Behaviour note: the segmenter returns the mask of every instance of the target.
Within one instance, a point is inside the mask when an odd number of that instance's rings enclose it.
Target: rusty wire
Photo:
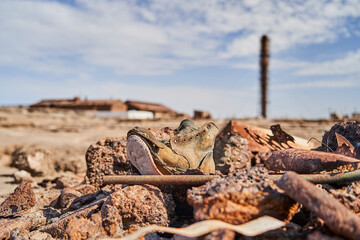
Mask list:
[[[216,175],[108,175],[103,177],[102,185],[117,184],[141,184],[160,185],[183,186],[198,186],[204,184],[209,181],[220,176]],[[349,172],[343,173],[344,172],[338,173],[312,174],[304,174],[300,175],[310,182],[317,184],[328,184],[349,182],[356,181],[360,181],[360,170],[357,170]],[[274,180],[277,180],[281,178],[283,174],[271,174],[268,176]]]

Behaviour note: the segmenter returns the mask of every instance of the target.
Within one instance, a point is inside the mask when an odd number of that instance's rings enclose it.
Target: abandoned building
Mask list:
[[[85,99],[83,100],[78,97],[71,99],[61,99],[55,100],[51,99],[43,100],[34,104],[29,107],[34,108],[55,108],[60,109],[83,110],[90,110],[97,111],[96,116],[103,117],[115,117],[129,119],[153,119],[176,118],[190,118],[190,116],[186,114],[180,114],[173,110],[161,104],[144,102],[138,101],[126,101],[125,103],[120,100],[89,100]]]
[[[212,117],[210,113],[205,111],[195,110],[194,111],[194,119],[211,119]]]
[[[71,99],[49,100],[43,100],[30,106],[32,108],[59,108],[64,109],[85,110],[108,111],[127,111],[127,105],[125,104],[120,100],[82,100],[78,97]]]
[[[178,116],[178,113],[175,111],[165,106],[160,104],[143,102],[137,101],[126,101],[125,103],[127,106],[128,110],[146,111],[151,112],[154,114],[154,118],[174,118]]]

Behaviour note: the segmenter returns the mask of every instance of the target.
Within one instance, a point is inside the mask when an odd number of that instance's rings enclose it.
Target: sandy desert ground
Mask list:
[[[90,144],[97,142],[100,139],[106,137],[117,137],[126,136],[127,131],[135,126],[146,127],[161,128],[165,127],[176,128],[182,119],[129,121],[113,118],[101,118],[95,117],[94,112],[88,111],[56,110],[51,109],[33,110],[22,107],[8,107],[4,108],[0,108],[0,195],[2,199],[18,185],[14,183],[12,174],[18,169],[10,167],[12,153],[17,148],[28,146],[39,146],[51,150],[56,161],[69,164],[68,170],[72,170],[72,172],[61,171],[51,176],[39,177],[35,178],[35,183],[41,181],[45,178],[54,178],[58,176],[69,174],[77,174],[81,176],[85,175],[86,168],[85,159],[85,153]],[[320,140],[324,132],[330,129],[334,122],[329,120],[315,120],[293,119],[272,120],[256,119],[238,119],[244,123],[267,128],[274,124],[280,124],[283,130],[293,135],[307,139],[313,137]],[[229,120],[223,119],[213,119],[221,130]],[[198,126],[207,121],[205,120],[196,120],[195,122]]]

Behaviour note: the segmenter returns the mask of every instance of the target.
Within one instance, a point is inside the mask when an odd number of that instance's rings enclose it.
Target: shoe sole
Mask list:
[[[128,137],[127,142],[127,155],[130,161],[137,169],[141,174],[146,175],[162,175],[160,171],[157,169],[150,151],[146,143],[140,137],[135,135],[132,135]]]

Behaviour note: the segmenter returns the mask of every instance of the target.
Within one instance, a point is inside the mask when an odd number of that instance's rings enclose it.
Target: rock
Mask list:
[[[39,176],[50,175],[55,172],[55,163],[54,158],[52,152],[48,149],[42,147],[34,146],[24,147],[18,148],[13,152],[12,157],[12,162],[11,166],[18,168],[20,170],[25,170],[33,176]]]
[[[76,176],[72,177],[67,177],[61,176],[55,180],[57,189],[58,188],[62,188],[61,189],[69,187],[74,187],[81,184],[83,181],[83,177]]]
[[[27,239],[32,240],[52,240],[55,238],[52,238],[50,234],[37,231],[33,231],[35,232],[32,232],[27,235]]]
[[[96,200],[97,199],[99,199],[107,197],[110,193],[102,190],[98,190],[98,191],[90,193],[88,193],[79,197],[75,198],[71,203],[66,209],[62,209],[62,212],[74,211]]]
[[[353,212],[359,215],[360,211],[360,183],[358,180],[357,182],[353,182],[351,183],[347,186],[345,186],[340,189],[333,189],[335,188],[326,189],[333,197],[339,201],[346,207]]]
[[[74,200],[82,195],[80,192],[75,190],[71,188],[64,188],[61,193],[59,199],[60,206],[61,208],[65,208],[71,204]]]
[[[105,200],[105,197],[98,200],[79,209],[75,211],[64,214],[56,221],[40,228],[39,231],[43,232],[48,233],[54,238],[63,239],[68,239],[72,236],[82,236],[86,233],[73,232],[72,230],[81,231],[80,228],[79,223],[78,219],[82,219],[80,222],[86,222],[86,226],[91,225],[92,232],[94,228],[100,229],[101,225],[97,220],[95,221],[92,215],[98,213],[101,207]],[[86,220],[92,221],[95,225],[84,220],[83,219],[88,219]],[[79,229],[77,230],[76,227],[78,227]],[[97,227],[94,226],[97,225]]]
[[[24,170],[19,170],[21,171],[16,171],[14,174],[14,181],[17,183],[21,183],[25,181],[33,182],[34,180],[29,172],[28,172]]]
[[[104,204],[101,209],[101,215],[103,219],[103,226],[106,232],[111,236],[115,236],[120,233],[122,229],[127,230],[137,228],[151,224],[154,224],[162,226],[168,226],[169,223],[174,214],[175,208],[175,204],[170,194],[164,194],[156,187],[148,185],[136,185],[132,186],[129,186],[119,191],[112,193]]]
[[[35,229],[46,224],[48,216],[46,211],[41,211],[39,208],[30,210],[31,212],[27,213],[20,217],[16,218],[8,219],[10,218],[4,219],[0,219],[0,239],[30,239],[26,236],[30,231]]]
[[[78,186],[71,188],[70,187],[62,189],[60,194],[56,200],[51,203],[52,208],[53,207],[62,208],[63,211],[74,210],[78,209],[79,208],[84,205],[84,200],[86,203],[90,203],[95,200],[98,195],[96,195],[92,194],[97,190],[94,186],[86,184],[83,184]],[[94,195],[94,197],[89,197],[87,196],[91,196]],[[69,208],[70,209],[65,209],[65,208]],[[103,191],[99,191],[97,192],[101,192]]]
[[[224,174],[228,174],[228,173],[237,169],[246,168],[251,167],[251,153],[250,149],[248,145],[248,141],[244,138],[237,132],[233,132],[227,134],[219,140],[215,142],[214,151],[214,158],[216,169],[220,171]]]
[[[15,216],[20,214],[30,209],[34,206],[35,206],[36,200],[35,194],[31,187],[31,186],[30,182],[22,182],[14,191],[0,206],[0,217],[6,217]]]
[[[101,226],[101,222],[100,213],[99,213],[91,215],[91,220],[83,217],[77,218],[72,218],[67,224],[64,234],[66,239],[74,240],[83,239],[87,239],[91,237],[96,237],[97,234],[100,233]]]
[[[59,159],[57,159],[55,163],[55,167],[56,171],[60,172],[63,171],[63,172],[68,171],[78,174],[78,173],[82,173],[86,172],[86,163],[82,157],[70,156],[71,157],[66,156],[68,157],[63,157]]]
[[[87,167],[86,178],[87,182],[98,186],[101,182],[102,175],[126,174],[131,172],[131,166],[130,162],[127,157],[126,152],[126,138],[105,138],[100,140],[95,144],[90,145],[85,155]]]
[[[269,178],[267,169],[259,167],[254,167],[249,169],[238,170],[225,177],[216,178],[202,186],[189,189],[187,194],[189,203],[194,209],[194,218],[197,220],[218,219],[233,224],[241,224],[262,216],[267,215],[272,216],[280,220],[289,221],[298,209],[298,204],[285,195],[279,192],[279,188],[275,185],[273,180]]]
[[[36,205],[42,208],[42,207],[46,207],[50,205],[55,199],[59,198],[60,194],[61,194],[61,190],[55,188],[46,190],[39,188],[35,189],[34,190],[36,197]]]

